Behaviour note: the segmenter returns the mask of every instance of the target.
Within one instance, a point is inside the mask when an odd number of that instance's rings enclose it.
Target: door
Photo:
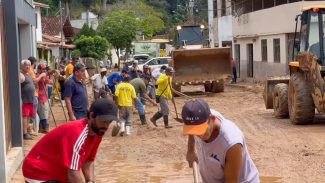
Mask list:
[[[235,51],[234,55],[236,56],[234,56],[235,58],[237,69],[236,67],[237,71],[237,77],[240,78],[240,44],[235,44],[235,45],[234,49],[235,47]]]
[[[253,44],[247,44],[247,77],[252,77],[254,76],[253,69]]]

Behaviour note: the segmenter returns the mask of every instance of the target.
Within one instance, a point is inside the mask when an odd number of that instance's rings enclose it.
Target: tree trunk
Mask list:
[[[103,10],[106,10],[107,6],[106,7],[107,3],[107,0],[103,0]]]
[[[119,49],[117,47],[116,52],[118,59],[118,71],[120,71],[120,60]]]

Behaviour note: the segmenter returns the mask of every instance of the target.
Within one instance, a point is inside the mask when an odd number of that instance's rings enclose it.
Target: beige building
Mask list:
[[[248,80],[256,80],[261,81],[270,76],[289,75],[287,64],[292,59],[292,55],[295,26],[295,16],[301,13],[302,8],[314,5],[325,5],[325,1],[312,1],[290,0],[248,0],[244,1],[240,0],[232,0],[232,22],[233,44],[233,53],[236,60],[240,78]]]

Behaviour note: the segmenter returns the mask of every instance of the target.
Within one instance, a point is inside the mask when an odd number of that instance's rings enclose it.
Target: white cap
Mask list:
[[[138,62],[139,61],[135,60],[134,59],[133,64],[138,64]]]
[[[106,68],[102,68],[101,67],[100,72],[106,72],[108,70]]]

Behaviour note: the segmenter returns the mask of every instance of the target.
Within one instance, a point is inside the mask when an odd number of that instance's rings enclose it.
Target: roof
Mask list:
[[[60,37],[56,37],[44,34],[42,35],[43,41],[47,42],[51,42],[60,43],[61,42],[61,38]]]
[[[44,3],[37,2],[33,2],[33,5],[37,7],[45,8],[49,8],[49,5]]]
[[[43,41],[38,41],[37,44],[39,48],[47,47],[51,47],[52,46],[57,47],[62,46],[59,44],[61,43],[55,43]],[[66,48],[71,49],[75,48],[76,46],[72,44],[63,44],[62,47]]]
[[[45,16],[41,18],[42,24],[42,30],[43,34],[54,36],[60,35],[61,29],[61,17],[59,16]],[[65,37],[72,37],[74,36],[74,32],[68,17],[64,16],[62,17],[63,23],[63,30]]]
[[[303,8],[303,11],[310,10],[314,8],[325,9],[325,5],[316,5],[312,6],[308,6]]]

